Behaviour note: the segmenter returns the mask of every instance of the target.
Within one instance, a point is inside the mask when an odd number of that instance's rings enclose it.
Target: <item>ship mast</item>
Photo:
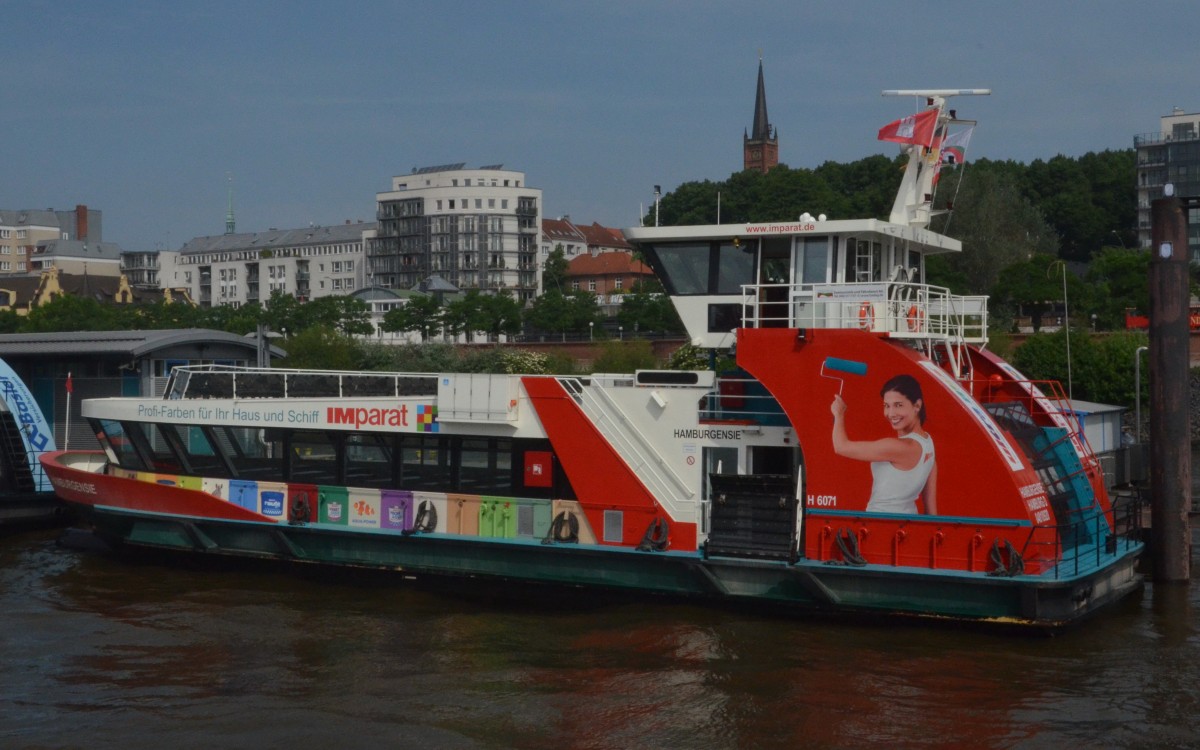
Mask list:
[[[990,95],[991,89],[930,89],[926,90],[884,90],[882,96],[912,96],[925,97],[928,109],[937,109],[937,121],[932,142],[928,145],[914,144],[906,146],[909,158],[890,216],[891,223],[921,228],[928,228],[931,214],[933,182],[941,156],[940,145],[945,136],[945,125],[954,120],[954,112],[945,110],[946,100],[952,96],[969,95]]]

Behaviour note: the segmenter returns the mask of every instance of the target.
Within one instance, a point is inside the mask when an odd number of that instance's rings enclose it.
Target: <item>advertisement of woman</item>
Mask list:
[[[871,463],[873,483],[866,511],[873,512],[933,515],[937,513],[936,464],[933,439],[924,428],[926,417],[925,400],[919,383],[912,375],[900,374],[888,380],[880,390],[883,406],[883,415],[896,435],[874,440],[851,440],[847,434],[845,419],[848,406],[839,393],[835,396],[830,408],[833,416],[832,441],[834,451],[838,456]]]

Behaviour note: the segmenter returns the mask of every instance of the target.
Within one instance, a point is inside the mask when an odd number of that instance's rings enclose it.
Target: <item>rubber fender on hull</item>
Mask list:
[[[299,492],[294,495],[289,506],[289,522],[293,524],[301,524],[309,521],[311,510],[307,493],[303,492]]]
[[[437,515],[437,511],[432,502],[428,500],[424,500],[419,504],[414,520],[412,528],[405,533],[428,533],[436,529],[438,520]]]
[[[656,517],[649,525],[641,542],[637,548],[640,551],[665,551],[669,546],[669,526],[667,520],[661,517]]]
[[[553,520],[547,536],[542,540],[543,544],[562,543],[579,543],[579,522],[575,514],[569,511],[561,511]]]

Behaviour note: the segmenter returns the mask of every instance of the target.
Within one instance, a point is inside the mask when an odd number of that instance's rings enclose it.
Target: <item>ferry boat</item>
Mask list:
[[[789,222],[628,229],[625,234],[657,272],[696,345],[737,363],[728,369],[563,376],[287,371],[208,366],[175,368],[162,399],[97,399],[82,404],[103,451],[51,453],[42,460],[59,495],[83,510],[101,536],[123,545],[395,570],[440,581],[463,576],[507,586],[542,584],[770,605],[805,611],[934,618],[1054,629],[1082,619],[1141,589],[1136,508],[1112,503],[1098,462],[1059,387],[1030,381],[987,348],[986,298],[956,295],[925,280],[926,257],[962,251],[958,241],[928,229],[939,147],[954,119],[944,104],[956,91],[925,91],[929,108],[884,130],[908,143],[909,161],[889,220],[803,217]]]

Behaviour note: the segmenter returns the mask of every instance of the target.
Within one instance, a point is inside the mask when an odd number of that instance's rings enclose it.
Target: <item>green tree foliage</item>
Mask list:
[[[1067,337],[1065,329],[1049,334],[1039,334],[1029,337],[1014,353],[1014,364],[1023,374],[1034,380],[1055,380],[1061,383],[1065,394],[1068,390],[1068,378],[1074,398],[1112,404],[1131,406],[1135,403],[1134,384],[1135,353],[1138,347],[1147,346],[1147,337],[1142,333],[1124,332],[1099,335],[1092,335],[1080,328],[1072,328],[1070,336],[1071,368],[1068,374],[1067,359]],[[1148,386],[1144,381],[1142,399],[1148,398]]]
[[[682,322],[669,298],[663,291],[660,283],[656,280],[652,282],[638,282],[630,293],[623,295],[617,317],[618,323],[628,331],[670,333],[678,333],[684,330]]]
[[[663,197],[658,208],[660,225],[708,224],[794,220],[805,211],[816,216],[823,213],[832,218],[887,217],[902,174],[899,163],[879,155],[845,165],[828,162],[815,170],[793,169],[782,164],[764,175],[754,171],[737,172],[721,183],[709,181],[685,183]],[[643,223],[652,225],[655,219],[653,207]]]
[[[1018,308],[1031,317],[1034,331],[1040,330],[1045,312],[1063,305],[1063,262],[1046,255],[1035,255],[1031,259],[1013,264],[1002,270],[998,281],[993,292],[995,302],[1008,307],[1014,312]],[[1086,311],[1090,307],[1088,303],[1092,295],[1088,285],[1068,270],[1066,276],[1067,301],[1069,309],[1073,306],[1077,311]],[[1087,314],[1079,312],[1080,316]]]
[[[49,302],[33,309],[25,319],[23,330],[29,332],[84,331],[100,331],[121,329],[118,312],[115,305],[107,305],[89,297],[62,295]]]
[[[222,330],[242,335],[256,331],[259,322],[270,323],[260,304],[255,302],[235,308],[228,305],[221,305],[201,310],[200,327]],[[272,329],[279,333],[283,333],[284,327],[276,328],[272,325]],[[299,331],[293,328],[288,331],[295,333]]]
[[[589,323],[598,328],[604,321],[595,294],[581,290],[562,294],[552,291],[546,293],[535,299],[532,305],[526,311],[524,320],[537,329],[547,333],[586,333],[589,329]]]
[[[565,293],[569,287],[567,281],[568,264],[562,245],[558,244],[549,254],[543,263],[542,280],[542,287],[543,293],[554,291]]]
[[[385,314],[381,324],[382,329],[389,332],[413,332],[420,333],[423,341],[430,337],[439,335],[442,329],[444,310],[435,297],[426,295],[412,295],[405,303],[390,310]]]
[[[1061,256],[1069,260],[1086,261],[1106,242],[1110,242],[1112,232],[1127,232],[1133,227],[1136,217],[1135,188],[1135,158],[1132,150],[1087,153],[1078,159],[1058,155],[1046,161],[1036,160],[1029,165],[1025,177],[1027,194],[1054,227],[1061,239]]]
[[[965,172],[944,170],[939,185],[939,206],[952,199],[954,211],[932,227],[962,241],[963,252],[939,258],[937,262],[927,263],[931,282],[947,286],[959,294],[988,294],[998,281],[1003,268],[1041,254],[1054,258],[1057,254],[1057,236],[1039,211],[1023,196],[1017,183],[1004,170],[970,169]]]
[[[321,327],[334,330],[343,335],[369,335],[374,333],[374,328],[370,321],[370,306],[364,301],[354,297],[337,295],[318,298],[302,304],[297,311],[299,330],[306,330],[312,327]]]
[[[506,292],[486,293],[473,289],[446,305],[443,318],[443,322],[447,332],[454,335],[465,334],[468,342],[472,342],[476,333],[483,332],[495,336],[502,334],[512,335],[520,332],[523,312],[521,304]]]
[[[1149,276],[1150,254],[1144,250],[1107,247],[1091,259],[1086,278],[1092,287],[1094,303],[1090,310],[1096,314],[1097,327],[1102,330],[1123,329],[1126,308],[1133,308],[1144,313],[1149,310]]]
[[[596,359],[593,366],[593,372],[610,373],[631,373],[639,369],[653,369],[659,367],[658,362],[654,355],[650,342],[644,340],[622,341],[610,341],[600,344],[600,354]]]
[[[353,370],[361,369],[363,354],[355,339],[323,326],[313,326],[287,338],[281,345],[288,355],[278,363],[280,367],[299,369],[320,369]]]

